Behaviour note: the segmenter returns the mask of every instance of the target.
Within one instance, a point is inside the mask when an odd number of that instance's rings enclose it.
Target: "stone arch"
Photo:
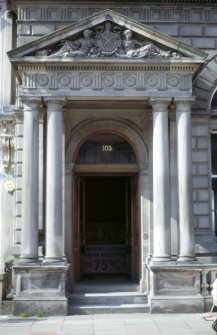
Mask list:
[[[215,55],[209,62],[205,64],[201,71],[200,71],[193,84],[194,88],[193,90],[193,94],[196,98],[196,100],[194,104],[194,107],[198,109],[204,109],[209,110],[211,107],[213,97],[217,89],[217,55]]]
[[[148,160],[148,155],[147,146],[144,140],[142,135],[139,130],[136,126],[129,123],[128,121],[124,120],[119,121],[115,120],[101,120],[89,119],[79,124],[71,133],[71,135],[66,147],[66,163],[74,162],[77,153],[80,147],[85,141],[88,138],[92,135],[105,132],[109,133],[113,133],[120,136],[124,138],[129,142],[133,149],[135,153],[137,160],[138,164],[147,164]]]

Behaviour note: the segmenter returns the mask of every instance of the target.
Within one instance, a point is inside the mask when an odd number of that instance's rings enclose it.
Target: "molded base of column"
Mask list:
[[[67,274],[68,266],[61,265],[37,266],[23,266],[19,265],[14,267],[16,278],[16,297],[14,300],[14,305],[13,314],[18,315],[24,311],[30,315],[34,315],[41,311],[49,315],[67,315],[68,302],[65,296],[65,285]]]
[[[20,257],[18,261],[18,265],[23,266],[39,266],[41,262],[42,261],[38,259],[40,258],[32,257],[34,258]]]
[[[173,260],[172,260],[170,255],[166,255],[162,256],[153,256],[150,262],[150,264],[161,263],[169,262],[173,262]]]
[[[45,257],[45,259],[43,261],[42,265],[66,265],[67,263],[67,259],[64,257]]]
[[[191,255],[193,256],[179,256],[177,260],[177,262],[187,263],[191,263],[191,262],[195,263],[195,262],[197,263],[198,261],[195,255]]]

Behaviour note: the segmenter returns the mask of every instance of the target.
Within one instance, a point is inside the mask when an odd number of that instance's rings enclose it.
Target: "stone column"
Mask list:
[[[152,262],[162,262],[169,261],[171,257],[171,239],[170,216],[170,202],[169,179],[169,161],[168,138],[168,105],[170,101],[166,99],[157,98],[151,100],[153,111],[153,229],[154,227],[153,236],[153,255]]]
[[[39,117],[39,230],[44,230],[45,228],[44,218],[45,200],[44,182],[45,174],[44,175],[45,163],[44,165],[45,157],[44,143],[45,131],[45,116],[46,112],[45,112],[44,108],[40,110]]]
[[[22,190],[22,223],[21,246],[21,251],[20,262],[31,263],[38,260],[38,200],[38,172],[39,166],[38,161],[39,153],[38,155],[39,145],[39,112],[38,107],[40,100],[28,99],[22,100],[24,107],[24,117],[23,140],[23,167]]]
[[[76,262],[75,249],[75,245],[73,233],[75,229],[74,215],[73,211],[74,205],[74,193],[75,183],[74,179],[75,179],[73,170],[74,168],[74,163],[73,163],[66,162],[65,167],[65,240],[66,256],[67,260],[70,264],[70,266],[68,271],[68,275],[70,286],[75,280],[75,275],[74,271]]]
[[[178,194],[177,189],[178,191],[177,170],[177,141],[176,122],[175,113],[170,111],[169,130],[170,128],[169,135],[170,169],[170,194],[171,202],[170,200],[171,206],[171,220],[170,218],[171,224],[171,254],[173,258],[173,259],[177,259],[177,257],[179,250],[179,233],[178,220],[179,222],[178,215]]]
[[[179,218],[180,240],[180,251],[178,261],[190,261],[195,260],[194,247],[194,236],[193,213],[193,206],[192,183],[192,147],[191,124],[191,106],[192,98],[178,98],[175,100],[176,108],[177,136],[178,158],[178,187],[179,209]]]
[[[59,99],[50,99],[46,101],[47,105],[47,150],[46,173],[46,250],[45,261],[46,263],[63,262],[63,238],[62,215],[62,189],[63,185],[62,180],[62,133],[63,129],[62,120],[62,111],[63,101]]]
[[[150,212],[150,203],[149,184],[148,165],[142,164],[139,167],[139,190],[140,212],[140,218],[141,226],[140,230],[141,242],[141,256],[140,265],[141,271],[140,284],[140,288],[141,292],[148,292],[148,271],[145,265],[147,261],[147,257],[150,253],[149,249],[150,245],[149,246],[150,236],[149,226]]]

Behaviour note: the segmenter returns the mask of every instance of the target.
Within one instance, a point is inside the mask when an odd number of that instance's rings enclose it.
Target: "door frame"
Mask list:
[[[73,204],[74,212],[74,227],[73,231],[74,239],[74,248],[73,252],[74,268],[75,281],[79,281],[82,277],[82,257],[80,249],[82,241],[82,238],[80,230],[80,182],[81,178],[90,177],[101,177],[105,176],[112,177],[129,177],[131,180],[131,243],[130,257],[129,258],[130,261],[129,268],[130,266],[129,277],[132,280],[139,280],[140,278],[139,260],[140,256],[137,251],[141,249],[140,242],[140,238],[138,238],[139,231],[135,231],[138,229],[137,220],[138,213],[137,209],[139,185],[138,184],[139,179],[138,170],[138,164],[130,164],[126,165],[118,166],[111,165],[113,171],[109,170],[109,166],[101,166],[93,165],[89,166],[86,164],[84,165],[75,165],[74,176],[74,206]]]

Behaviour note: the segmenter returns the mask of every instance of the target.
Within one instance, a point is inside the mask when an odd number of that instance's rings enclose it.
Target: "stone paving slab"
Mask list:
[[[202,318],[202,315],[196,314],[117,314],[107,315],[100,314],[98,315],[84,315],[60,317],[28,318],[24,319],[12,317],[10,318],[0,316],[0,335],[216,335],[212,328],[213,321],[207,321]]]

